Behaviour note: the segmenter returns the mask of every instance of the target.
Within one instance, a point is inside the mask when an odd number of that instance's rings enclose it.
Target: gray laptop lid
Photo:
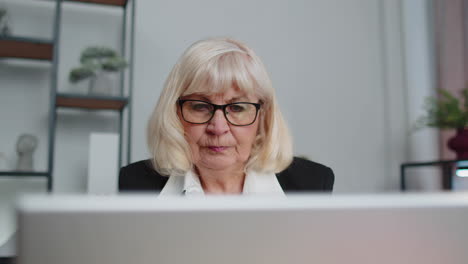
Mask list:
[[[209,264],[214,263],[241,264],[260,263],[359,263],[464,264],[468,263],[468,194],[437,194],[436,195],[309,195],[284,198],[252,197],[215,197],[191,199],[177,198],[156,198],[152,196],[102,197],[28,197],[20,201],[18,208],[19,233],[18,242],[19,264],[35,264],[39,263],[58,264],[97,263],[101,264],[158,263],[162,264],[191,263]]]

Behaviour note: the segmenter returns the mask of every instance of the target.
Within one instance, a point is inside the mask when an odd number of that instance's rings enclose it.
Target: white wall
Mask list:
[[[249,0],[228,1],[220,0],[181,1],[176,0],[137,0],[136,31],[132,160],[148,158],[145,140],[146,123],[162,88],[165,79],[171,68],[186,47],[195,41],[209,36],[230,36],[246,42],[262,58],[270,73],[282,108],[294,135],[296,155],[303,155],[333,168],[336,177],[335,192],[379,192],[398,189],[399,164],[407,159],[406,152],[407,133],[406,100],[402,31],[402,7],[400,1],[388,0],[315,0],[311,1]],[[1,109],[0,120],[8,120],[9,128],[0,130],[0,152],[5,152],[11,160],[15,159],[14,144],[18,131],[36,131],[41,141],[36,157],[38,168],[46,168],[48,81],[50,69],[47,64],[7,62],[15,65],[6,65],[3,60],[0,64]],[[88,136],[90,132],[109,132],[115,129],[115,119],[107,114],[83,113],[72,111],[60,111],[58,124],[54,173],[54,192],[83,192],[86,187]],[[67,80],[68,71],[77,64],[80,51],[85,45],[100,44],[118,48],[121,10],[66,3],[64,11],[60,53],[59,91],[84,91],[83,87],[70,85]],[[14,31],[29,36],[51,36],[53,4],[45,1],[13,1],[8,1],[14,13]],[[12,194],[0,190],[1,202],[9,201]],[[9,186],[24,186],[14,181]],[[5,226],[5,219],[0,219],[0,225]],[[43,190],[43,185],[34,189]],[[0,226],[0,244],[2,237]]]
[[[242,40],[252,47],[264,61],[269,71],[278,95],[280,104],[291,127],[295,142],[295,152],[332,167],[336,175],[336,192],[377,192],[396,188],[398,165],[394,163],[388,166],[389,145],[388,136],[390,106],[386,104],[388,89],[401,89],[401,73],[393,73],[391,87],[387,85],[385,57],[401,57],[401,49],[395,48],[385,53],[382,43],[385,32],[381,29],[388,23],[399,23],[399,5],[390,13],[382,4],[393,5],[387,1],[363,0],[346,1],[334,0],[299,1],[220,1],[216,0],[190,1],[138,1],[136,50],[135,101],[133,133],[135,137],[132,151],[134,160],[146,159],[145,131],[146,123],[161,90],[165,79],[172,66],[187,46],[198,39],[213,36],[229,36]],[[400,39],[400,28],[390,25],[392,36]],[[395,117],[394,124],[403,123],[404,117]],[[402,72],[403,68],[393,64],[389,66]],[[389,16],[385,22],[383,16],[387,11]],[[399,153],[399,157],[404,160],[405,153]],[[402,101],[401,97],[392,100]]]
[[[433,17],[429,15],[435,13],[432,9],[431,1],[423,0],[403,1],[403,13],[405,52],[405,56],[407,92],[406,96],[408,105],[407,117],[408,127],[414,126],[419,117],[425,114],[423,106],[426,97],[435,95],[436,81],[435,44],[434,33]],[[408,138],[408,159],[412,161],[418,161],[437,160],[439,157],[438,136],[438,130],[426,128],[410,134]],[[426,189],[440,189],[441,185],[440,176],[440,168],[434,167],[425,167],[408,170],[408,183],[414,187]]]

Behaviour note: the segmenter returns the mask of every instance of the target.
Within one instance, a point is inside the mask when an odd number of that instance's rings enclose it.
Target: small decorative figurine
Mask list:
[[[0,3],[0,36],[4,36],[11,35],[11,29],[9,16],[8,11],[5,6]]]
[[[36,136],[29,134],[21,134],[18,139],[16,146],[17,150],[18,158],[16,169],[18,171],[33,171],[34,167],[33,160],[33,154],[36,149],[38,144],[38,140]]]

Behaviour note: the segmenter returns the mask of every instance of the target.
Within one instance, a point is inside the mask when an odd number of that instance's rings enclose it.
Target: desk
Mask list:
[[[16,233],[15,233],[2,245],[0,245],[0,264],[13,264],[15,259],[16,252],[15,248],[16,244]]]
[[[443,190],[452,190],[453,186],[452,185],[452,181],[454,170],[458,162],[468,162],[468,161],[464,160],[436,160],[438,161],[419,162],[403,163],[400,168],[401,175],[400,176],[400,190],[405,191],[406,189],[406,169],[410,168],[419,167],[425,167],[434,166],[442,168],[442,175],[441,179],[442,185]]]
[[[0,257],[0,264],[11,264],[15,263],[15,258],[13,257]]]

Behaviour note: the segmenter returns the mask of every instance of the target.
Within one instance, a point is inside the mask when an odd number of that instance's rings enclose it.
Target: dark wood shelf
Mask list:
[[[47,172],[43,172],[31,171],[32,172],[24,171],[0,171],[0,176],[14,176],[33,177],[46,177],[51,173]]]
[[[52,42],[39,39],[30,38],[14,37],[0,37],[0,57],[11,58],[33,59],[36,60],[46,60],[50,61],[53,57],[53,46]]]
[[[124,7],[127,3],[127,0],[67,0],[70,2],[79,2],[96,4],[107,5],[116,6],[120,6]]]
[[[122,110],[127,104],[128,100],[126,97],[104,96],[85,95],[65,94],[57,94],[56,101],[56,107],[73,108],[85,109],[98,110]]]

